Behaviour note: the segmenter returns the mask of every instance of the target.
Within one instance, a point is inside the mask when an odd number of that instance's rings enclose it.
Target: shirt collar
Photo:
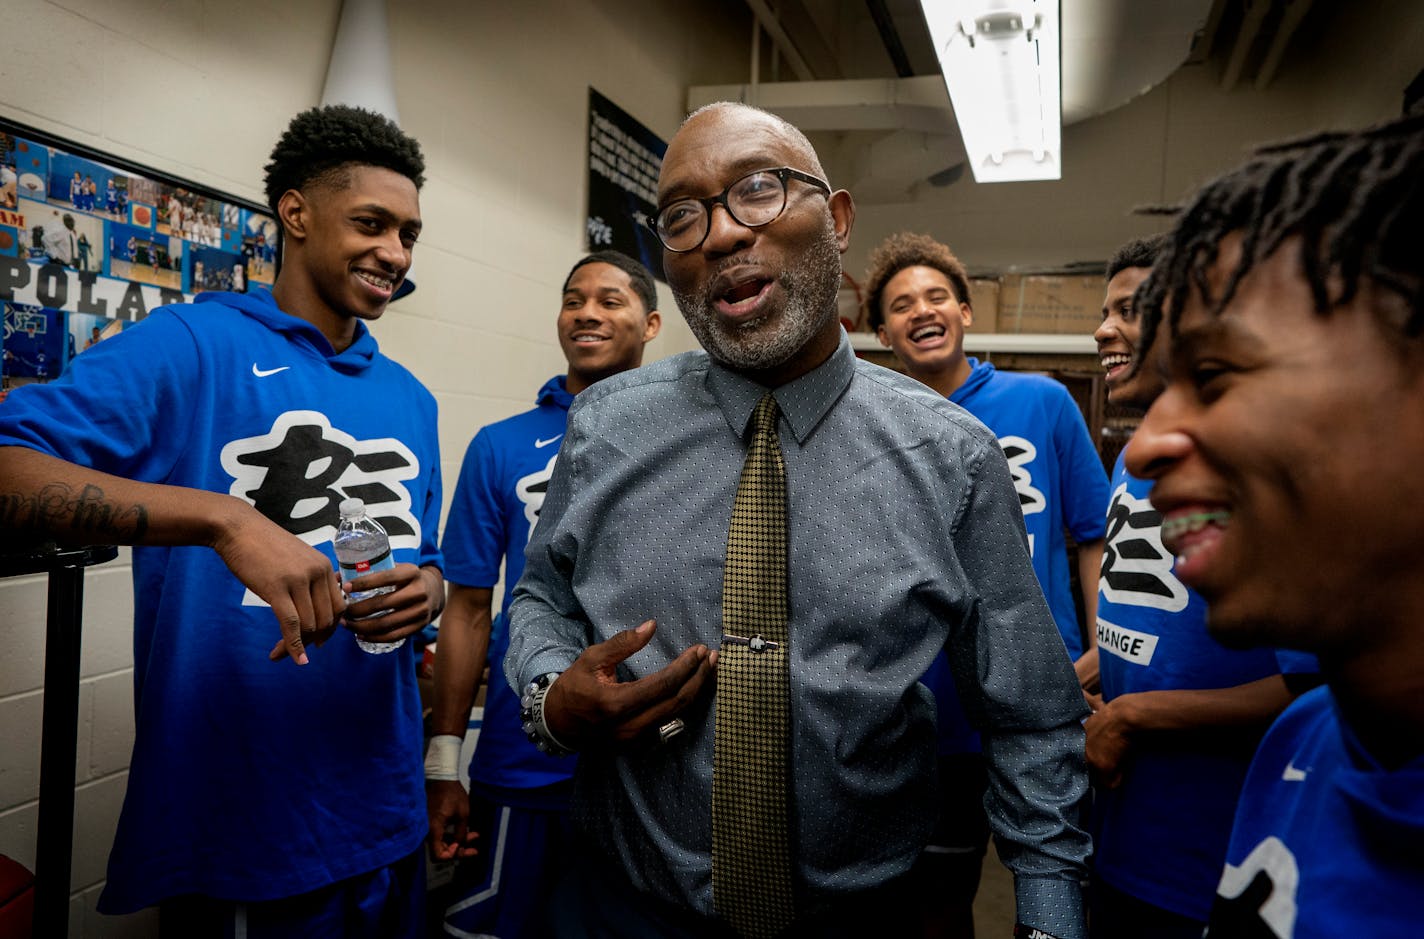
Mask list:
[[[798,444],[803,444],[850,383],[857,365],[848,336],[842,328],[838,346],[825,362],[806,374],[780,387],[769,389],[712,360],[708,374],[709,390],[721,409],[732,431],[740,438],[744,438],[753,412],[757,404],[768,391],[772,393]]]

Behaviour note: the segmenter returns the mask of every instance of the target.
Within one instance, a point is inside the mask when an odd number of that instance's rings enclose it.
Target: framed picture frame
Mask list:
[[[82,351],[141,320],[157,306],[186,302],[205,290],[243,291],[274,282],[280,254],[280,225],[264,205],[61,138],[0,115],[0,307],[4,314],[2,385],[56,379]]]

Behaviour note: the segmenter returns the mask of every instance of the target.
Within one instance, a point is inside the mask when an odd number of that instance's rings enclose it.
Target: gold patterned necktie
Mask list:
[[[774,398],[768,393],[758,404],[753,415],[753,432],[737,489],[727,543],[723,590],[723,634],[717,668],[712,806],[714,906],[745,937],[774,936],[794,919],[788,811],[789,709],[786,471],[776,427],[779,412]]]

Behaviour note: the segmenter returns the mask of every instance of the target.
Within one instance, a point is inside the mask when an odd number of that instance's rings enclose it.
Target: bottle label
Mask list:
[[[389,549],[388,549],[376,557],[352,563],[339,563],[339,567],[343,580],[353,579],[369,573],[392,569],[396,565]]]

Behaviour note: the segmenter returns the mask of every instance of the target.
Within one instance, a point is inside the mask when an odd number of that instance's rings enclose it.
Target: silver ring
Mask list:
[[[679,718],[674,718],[659,727],[660,742],[666,744],[685,730],[685,722]]]

